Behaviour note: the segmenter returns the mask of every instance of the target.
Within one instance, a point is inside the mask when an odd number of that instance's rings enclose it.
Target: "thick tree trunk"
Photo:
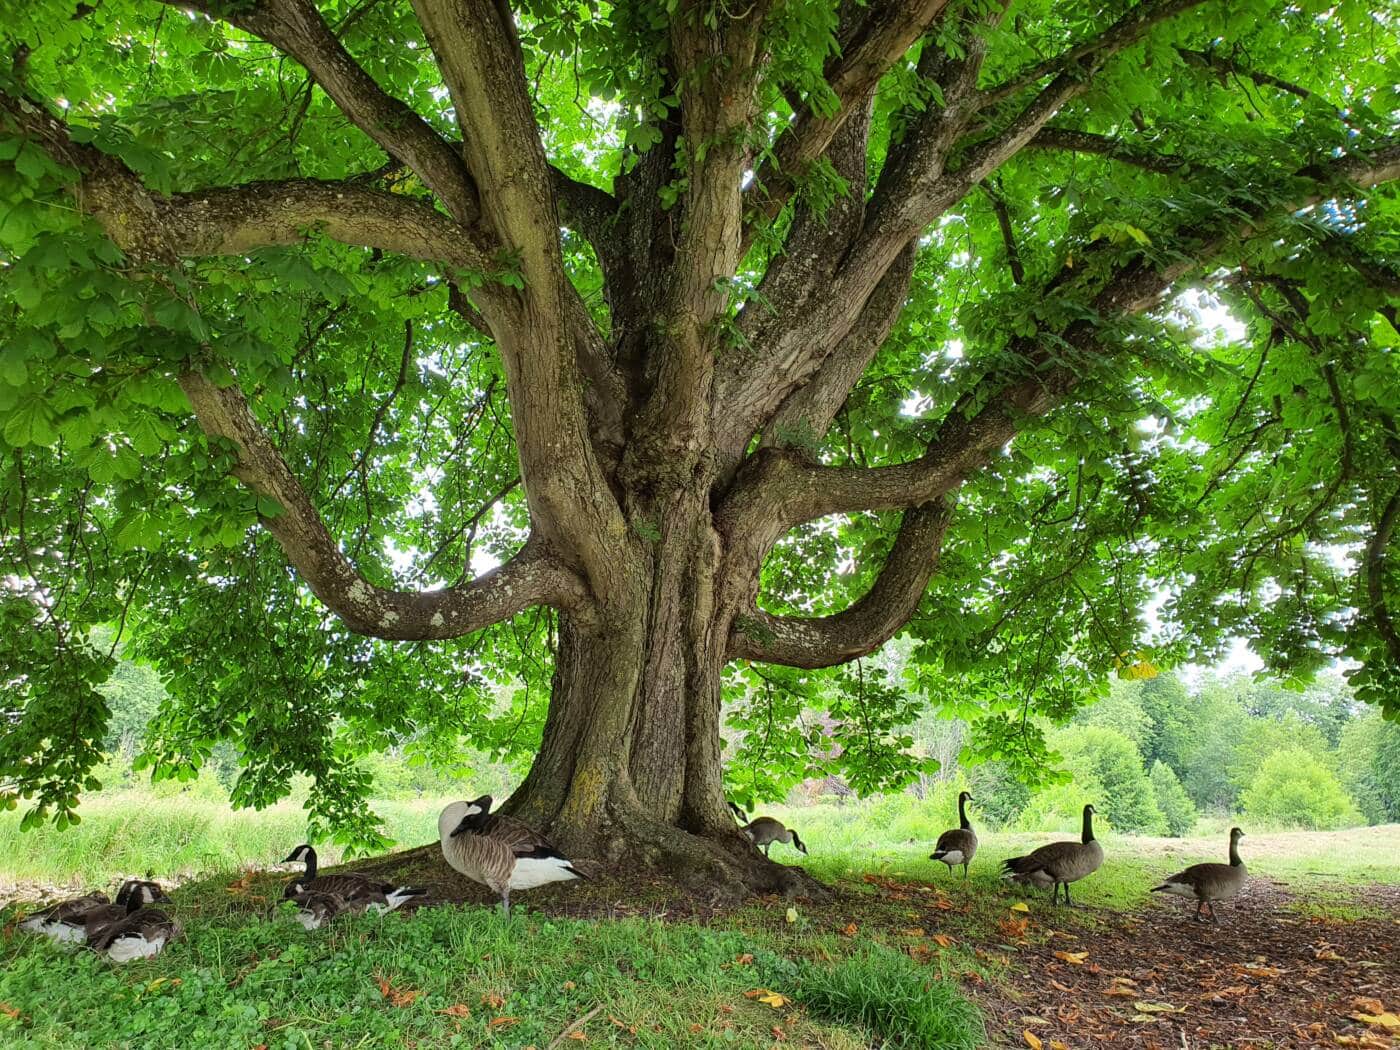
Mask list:
[[[651,869],[673,875],[689,887],[732,899],[752,892],[821,893],[820,886],[800,871],[768,860],[740,834],[723,791],[720,728],[722,675],[731,614],[715,604],[716,579],[722,568],[720,544],[703,501],[678,500],[651,542],[639,544],[633,600],[588,624],[566,615],[561,617],[551,701],[542,746],[529,775],[507,805],[508,810],[542,828],[571,856],[619,870]]]

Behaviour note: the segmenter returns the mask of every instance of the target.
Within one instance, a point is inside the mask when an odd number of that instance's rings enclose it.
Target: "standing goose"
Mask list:
[[[284,891],[284,899],[291,899],[301,893],[314,892],[333,894],[346,902],[363,901],[366,906],[376,911],[392,911],[409,898],[427,893],[427,889],[381,882],[357,873],[344,873],[317,876],[317,853],[308,843],[295,848],[283,863],[305,863],[305,873],[289,882]]]
[[[1052,887],[1052,902],[1058,902],[1059,889],[1063,886],[1066,905],[1072,905],[1068,885],[1095,872],[1103,862],[1103,851],[1093,834],[1092,817],[1096,811],[1093,804],[1084,806],[1081,842],[1063,841],[1042,846],[1026,856],[1010,858],[1003,861],[1003,878],[1041,888]]]
[[[795,830],[790,829],[774,818],[763,816],[754,820],[741,829],[754,845],[762,847],[767,857],[774,841],[791,844],[805,855],[809,852]]]
[[[542,836],[519,821],[500,815],[491,815],[481,799],[454,802],[445,807],[439,818],[440,845],[445,859],[459,873],[501,895],[504,913],[509,918],[510,891],[531,889],[551,883],[585,877]]]
[[[951,872],[954,866],[962,864],[966,879],[969,865],[976,852],[978,844],[977,836],[966,815],[965,804],[973,799],[968,791],[961,791],[958,798],[959,827],[944,832],[939,838],[930,859],[946,864]]]
[[[1202,917],[1202,909],[1208,907],[1210,920],[1218,923],[1214,902],[1235,897],[1246,884],[1248,872],[1238,853],[1238,841],[1246,835],[1239,827],[1233,827],[1229,836],[1229,863],[1202,863],[1194,865],[1164,880],[1160,885],[1153,887],[1151,892],[1163,892],[1198,901],[1194,918],[1199,921]]]

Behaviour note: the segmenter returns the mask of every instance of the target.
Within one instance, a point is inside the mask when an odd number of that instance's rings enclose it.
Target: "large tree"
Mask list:
[[[1395,17],[1357,3],[1196,0],[672,0],[618,4],[485,0],[34,0],[6,13],[0,119],[3,539],[4,678],[14,694],[0,777],[64,818],[95,761],[107,712],[93,687],[111,668],[86,628],[116,622],[161,666],[173,692],[150,746],[159,772],[187,772],[223,737],[243,750],[242,800],[259,803],[299,771],[315,775],[317,812],[345,822],[365,787],[355,750],[426,724],[478,731],[504,751],[552,656],[547,714],[532,769],[508,805],[580,855],[665,865],[756,888],[800,885],[741,841],[726,805],[721,732],[726,677],[749,690],[736,715],[753,741],[799,714],[810,671],[860,660],[904,628],[916,637],[914,685],[983,705],[989,749],[1033,736],[1028,710],[1064,714],[1087,677],[1205,652],[1242,631],[1280,667],[1306,671],[1344,650],[1362,660],[1378,697],[1400,653],[1386,602],[1397,513],[1396,202]],[[840,755],[899,742],[900,693],[857,669],[832,682]],[[525,685],[503,715],[486,686],[507,676]],[[1163,626],[1150,635],[1139,616],[1155,601]]]

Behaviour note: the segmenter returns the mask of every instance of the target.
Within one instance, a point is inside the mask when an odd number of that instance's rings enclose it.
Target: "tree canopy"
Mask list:
[[[1237,635],[1286,677],[1349,658],[1361,698],[1400,711],[1400,638],[1392,616],[1400,399],[1400,141],[1394,15],[1361,3],[1180,0],[758,0],[750,5],[458,0],[34,0],[0,25],[0,679],[9,694],[0,768],[8,792],[66,820],[101,753],[112,652],[90,642],[93,625],[115,625],[170,687],[146,749],[158,775],[188,775],[225,739],[245,763],[234,798],[259,805],[308,772],[317,819],[366,835],[364,750],[411,738],[429,754],[464,735],[496,754],[541,751],[520,804],[580,827],[605,808],[705,831],[722,821],[722,710],[749,746],[771,740],[776,791],[787,762],[822,749],[876,790],[911,776],[900,729],[928,702],[979,716],[974,754],[1036,756],[1035,713],[1065,718],[1096,680],[1214,656]],[[905,682],[884,682],[858,661],[903,631],[914,645]]]

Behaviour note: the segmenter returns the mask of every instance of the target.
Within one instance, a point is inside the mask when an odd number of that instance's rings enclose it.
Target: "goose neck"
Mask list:
[[[1229,852],[1229,862],[1231,866],[1238,867],[1243,864],[1238,851],[1238,843],[1237,839],[1232,838],[1230,843]]]
[[[1093,815],[1092,811],[1086,808],[1083,814],[1082,837],[1082,843],[1087,844],[1095,840],[1092,819]]]
[[[960,794],[958,803],[960,824],[960,828],[970,830],[971,826],[967,816],[965,807],[966,798]]]

